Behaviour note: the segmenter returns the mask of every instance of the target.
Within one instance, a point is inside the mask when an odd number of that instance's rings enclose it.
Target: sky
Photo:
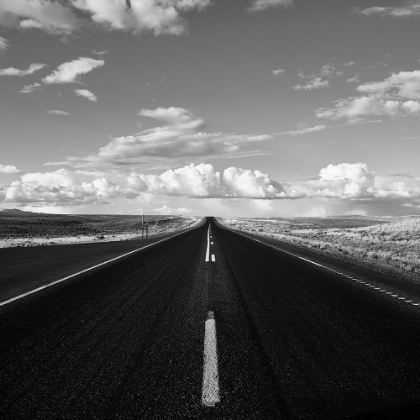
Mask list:
[[[236,217],[282,217],[347,215],[392,216],[420,214],[420,1],[379,0],[0,0],[0,209],[11,208],[41,212],[80,214],[173,214]]]

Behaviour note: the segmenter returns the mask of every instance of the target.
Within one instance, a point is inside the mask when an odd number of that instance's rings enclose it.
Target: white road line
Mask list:
[[[0,302],[0,307],[8,304],[17,300],[38,292],[45,289],[55,285],[87,272],[124,257],[144,249],[159,243],[180,235],[184,233],[189,232],[189,230],[187,231],[178,233],[172,236],[147,245],[124,254],[106,261],[93,266],[50,283],[32,290],[23,294],[17,296],[5,301]]]
[[[214,245],[214,242],[211,242],[211,245]]]
[[[420,306],[420,303],[413,303],[409,302],[403,298],[399,297],[399,295],[395,295],[382,289],[376,287],[364,281],[346,275],[333,269],[305,258],[297,255],[285,250],[272,245],[252,237],[243,234],[236,231],[233,231],[236,233],[247,238],[263,244],[280,251],[310,263],[317,266],[324,268],[336,274],[342,275],[347,278],[354,280],[369,287],[373,288],[380,291],[392,296],[393,297],[397,297],[405,302],[410,303],[414,306]],[[224,228],[230,230],[232,229]]]
[[[211,254],[213,255],[211,256],[212,262],[215,262],[215,254]]]
[[[202,392],[202,404],[209,407],[214,407],[216,403],[220,402],[219,380],[217,350],[216,325],[213,311],[209,311],[207,315],[207,319],[205,323],[204,355],[203,379]]]
[[[204,260],[207,262],[209,262],[210,254],[210,224],[209,226],[207,238],[208,239],[207,242],[206,259]]]

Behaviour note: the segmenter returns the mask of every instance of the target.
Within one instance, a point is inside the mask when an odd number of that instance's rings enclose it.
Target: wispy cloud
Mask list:
[[[363,84],[357,87],[357,91],[365,95],[364,96],[344,98],[336,101],[333,108],[324,108],[316,110],[316,115],[321,118],[334,119],[345,118],[356,121],[367,116],[420,116],[420,71],[405,72],[403,71],[394,74],[382,81]]]
[[[302,85],[296,85],[292,88],[299,91],[306,90],[313,90],[323,88],[327,88],[330,86],[330,82],[327,80],[323,80],[322,77],[312,77],[306,84]]]
[[[204,131],[205,121],[189,110],[178,107],[170,107],[168,108],[144,109],[139,112],[140,116],[151,118],[162,123],[160,126],[144,130],[134,135],[115,138],[105,146],[101,147],[96,154],[85,157],[68,157],[68,164],[79,167],[101,165],[109,165],[124,168],[132,165],[171,162],[180,162],[196,158],[207,159],[216,157],[225,158],[267,154],[252,148],[262,142],[274,138],[270,135],[255,135]]]
[[[23,0],[1,0],[0,5],[0,24],[7,24],[7,26],[17,26],[23,29],[32,28],[42,29],[51,33],[61,33],[68,32],[75,29],[77,25],[77,18],[73,11],[69,8],[58,2]]]
[[[317,125],[312,127],[302,126],[299,128],[295,130],[286,131],[278,133],[276,134],[281,135],[289,135],[296,136],[309,133],[322,131],[326,129],[328,127],[325,125]]]
[[[420,1],[415,1],[417,2],[410,3],[400,7],[372,7],[364,9],[358,8],[354,9],[355,12],[366,16],[377,16],[399,18],[406,18],[411,17],[420,16]]]
[[[313,74],[305,74],[303,70],[299,70],[298,77],[302,80],[307,80],[307,83],[295,85],[292,89],[300,91],[307,90],[314,90],[323,88],[327,88],[331,86],[329,79],[339,76],[343,74],[343,70],[339,70],[331,63],[327,63],[321,67],[319,71]]]
[[[20,91],[18,92],[21,93],[32,93],[33,91],[42,89],[42,85],[39,83],[33,83],[35,84],[24,85]]]
[[[285,72],[285,70],[281,69],[275,69],[277,70],[273,70],[272,73],[275,76],[283,76]]]
[[[83,57],[79,57],[81,58],[72,61],[61,64],[57,68],[53,73],[46,77],[41,80],[46,84],[57,84],[74,83],[78,83],[78,76],[91,72],[91,71],[104,65],[106,61]]]
[[[8,40],[0,36],[0,54],[6,51],[10,48],[10,44]]]
[[[30,65],[28,69],[24,70],[17,69],[12,67],[4,69],[0,69],[0,76],[14,76],[21,77],[25,76],[30,75],[40,70],[47,66],[44,64],[39,63],[35,63]]]
[[[260,12],[266,10],[270,8],[289,8],[294,7],[294,0],[251,0],[250,3],[251,3],[247,10],[251,12]]]
[[[48,114],[55,115],[60,115],[62,116],[69,115],[69,113],[65,111],[59,110],[50,110],[46,111]]]
[[[80,96],[85,98],[91,101],[96,102],[98,100],[95,94],[94,95],[91,91],[84,89],[76,89],[75,92],[77,96]]]

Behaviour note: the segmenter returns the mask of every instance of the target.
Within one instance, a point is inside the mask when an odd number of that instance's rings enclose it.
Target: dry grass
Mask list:
[[[141,237],[141,216],[111,215],[62,215],[27,213],[9,214],[0,211],[0,248],[19,246],[27,246],[93,242],[98,241],[109,241],[133,239]],[[150,237],[186,228],[190,222],[192,226],[199,222],[200,218],[191,216],[147,216]]]
[[[267,236],[296,245],[316,249],[324,253],[336,256],[344,256],[350,259],[362,260],[384,266],[395,267],[414,274],[420,273],[420,218],[410,218],[395,220],[360,218],[325,218],[323,219],[281,219],[275,220],[251,219],[221,219],[221,222],[234,228]]]

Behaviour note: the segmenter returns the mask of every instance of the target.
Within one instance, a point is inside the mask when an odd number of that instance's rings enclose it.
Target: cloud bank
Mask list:
[[[331,164],[321,169],[317,177],[308,180],[289,182],[280,182],[273,180],[266,174],[260,171],[231,167],[219,172],[210,164],[202,164],[196,165],[192,164],[166,171],[158,175],[142,174],[134,172],[127,177],[120,176],[111,181],[102,174],[77,170],[73,172],[63,169],[52,172],[23,174],[20,181],[12,182],[10,186],[4,189],[4,201],[10,203],[35,203],[74,206],[91,203],[100,203],[106,200],[120,197],[131,199],[144,195],[183,197],[198,199],[231,199],[274,200],[309,199],[326,199],[350,203],[374,204],[379,202],[409,207],[420,207],[420,178],[407,174],[395,173],[379,174],[369,170],[365,163],[351,163]],[[16,167],[9,166],[9,171],[18,171]],[[266,207],[271,205],[263,205],[259,200],[260,206]]]

